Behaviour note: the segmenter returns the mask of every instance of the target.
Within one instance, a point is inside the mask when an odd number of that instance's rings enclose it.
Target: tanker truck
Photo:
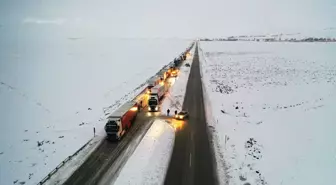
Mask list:
[[[127,102],[114,112],[112,114],[108,116],[107,120],[108,120],[106,124],[104,129],[105,129],[107,136],[108,140],[120,140],[124,134],[128,131],[132,124],[135,120],[138,112],[137,104],[133,101],[128,101],[130,102]]]

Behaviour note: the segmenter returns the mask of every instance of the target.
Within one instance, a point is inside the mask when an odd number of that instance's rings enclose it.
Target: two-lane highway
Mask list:
[[[190,184],[211,185],[218,184],[214,162],[215,161],[212,147],[209,141],[210,137],[208,133],[207,123],[206,122],[203,101],[203,95],[200,71],[200,67],[198,53],[198,45],[196,45],[196,49],[193,60],[190,73],[185,97],[183,105],[183,109],[188,111],[190,115],[188,121],[186,121],[185,126],[180,130],[176,132],[174,147],[165,180],[165,184],[169,185]]]

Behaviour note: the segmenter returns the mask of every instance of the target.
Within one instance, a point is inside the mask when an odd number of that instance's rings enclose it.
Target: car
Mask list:
[[[190,67],[190,64],[188,63],[185,64],[186,67]]]
[[[176,119],[183,120],[189,117],[189,113],[186,111],[182,111],[177,114],[175,116]]]

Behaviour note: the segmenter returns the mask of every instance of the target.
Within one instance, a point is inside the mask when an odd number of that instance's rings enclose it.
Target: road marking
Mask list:
[[[191,168],[191,154],[190,152],[189,159],[189,165]]]

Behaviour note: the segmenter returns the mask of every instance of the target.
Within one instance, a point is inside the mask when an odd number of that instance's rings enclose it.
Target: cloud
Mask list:
[[[59,19],[61,18],[55,19],[46,19],[34,18],[28,17],[30,18],[25,18],[23,21],[24,24],[51,24],[60,25],[64,23],[65,21],[65,19]]]

